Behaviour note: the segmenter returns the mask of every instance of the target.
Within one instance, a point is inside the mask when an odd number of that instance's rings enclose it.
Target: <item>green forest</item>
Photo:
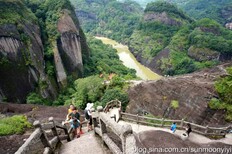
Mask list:
[[[127,39],[123,37],[118,39],[128,44],[134,55],[141,55],[146,61],[150,61],[166,48],[170,51],[168,57],[162,58],[157,62],[162,73],[169,75],[176,75],[190,73],[205,68],[214,66],[220,63],[219,59],[219,55],[224,55],[224,57],[232,57],[232,32],[229,30],[223,27],[225,22],[231,21],[231,17],[227,15],[230,10],[230,1],[221,1],[218,4],[215,0],[206,2],[200,0],[196,1],[186,0],[172,0],[168,1],[177,5],[164,2],[156,2],[150,3],[146,6],[143,14],[133,28],[134,29]],[[227,77],[219,80],[215,85],[215,87],[219,94],[220,98],[212,100],[209,106],[214,109],[226,109],[227,113],[226,120],[231,121],[231,97],[229,94],[231,91],[230,86],[231,78]],[[153,13],[158,14],[164,12],[166,12],[168,20],[171,21],[175,20],[178,24],[174,25],[160,21],[150,20],[145,20],[144,17],[147,14],[151,14]],[[105,36],[115,39],[112,35],[102,34]],[[112,33],[118,34],[118,31],[111,30]],[[76,9],[81,11],[82,7]],[[138,1],[141,3],[146,3],[143,1]],[[96,14],[96,18],[98,18],[98,14]],[[92,31],[95,31],[94,27]]]
[[[97,105],[104,105],[109,101],[113,99],[119,99],[123,104],[124,109],[129,101],[127,90],[129,85],[124,81],[136,78],[135,71],[125,67],[119,59],[116,50],[109,46],[94,38],[94,36],[105,36],[127,45],[133,54],[137,57],[149,67],[154,63],[161,75],[177,75],[189,73],[206,68],[212,67],[219,64],[223,61],[229,60],[232,56],[232,31],[224,27],[224,23],[232,21],[230,14],[231,10],[231,1],[227,0],[223,0],[218,3],[214,0],[210,1],[196,0],[172,0],[152,2],[147,4],[143,9],[140,5],[133,1],[99,0],[62,0],[25,0],[19,1],[13,0],[9,6],[0,1],[0,18],[5,20],[0,20],[0,25],[6,24],[16,24],[18,29],[22,28],[22,23],[33,23],[38,24],[40,28],[42,41],[44,48],[45,70],[52,84],[57,87],[53,50],[53,43],[58,41],[60,34],[57,29],[57,23],[62,14],[63,9],[69,10],[69,14],[74,20],[75,25],[81,24],[80,35],[83,42],[87,41],[88,46],[82,46],[83,66],[83,73],[79,77],[68,74],[68,83],[66,87],[62,88],[58,88],[58,95],[56,99],[45,99],[39,95],[39,89],[47,86],[45,82],[40,81],[37,86],[36,90],[27,96],[26,103],[33,104],[58,105],[66,105],[73,103],[78,107],[83,109],[88,102],[93,102]],[[209,106],[214,109],[227,109],[227,114],[226,119],[232,121],[231,98],[231,68],[227,69],[229,76],[218,80],[215,85],[219,98],[214,99],[210,102]],[[20,33],[20,39],[29,44],[28,37]],[[166,55],[157,60],[155,58],[163,54],[164,51],[168,51]],[[4,59],[1,59],[0,64],[8,62]],[[144,4],[148,1],[140,1]],[[75,16],[75,12],[79,19],[79,21]],[[113,79],[108,78],[113,75]],[[220,57],[225,58],[221,61]]]
[[[106,36],[120,42],[122,41],[125,42],[130,36],[137,25],[137,24],[139,20],[142,15],[142,8],[136,3],[132,1],[127,1],[124,3],[119,2],[115,0],[105,0],[107,1],[99,0],[93,0],[89,1],[81,0],[71,0],[72,3],[76,9],[76,12],[79,19],[83,28],[84,32],[89,33],[93,35],[101,35]]]
[[[197,19],[208,18],[213,19],[215,20],[223,25],[227,22],[231,22],[232,18],[231,19],[232,5],[232,1],[230,0],[164,0],[177,6],[193,18],[199,20]],[[161,0],[133,0],[140,4],[143,8],[146,8],[146,5],[151,2],[159,1]],[[127,0],[123,0],[125,1]]]
[[[123,104],[124,108],[129,101],[128,96],[126,92],[129,85],[124,82],[127,80],[136,78],[135,70],[131,69],[125,67],[119,59],[115,49],[108,45],[104,45],[101,41],[96,39],[92,37],[88,37],[88,43],[90,50],[91,54],[89,59],[84,65],[84,78],[82,78],[75,80],[70,76],[69,81],[68,87],[67,87],[61,91],[58,97],[55,101],[44,99],[40,96],[34,92],[30,94],[27,98],[27,103],[34,104],[57,105],[68,105],[72,103],[81,108],[84,109],[88,102],[93,102],[97,105],[105,105],[108,101],[116,99],[120,100]],[[109,80],[109,74],[115,74],[112,80]],[[108,80],[109,84],[103,84]]]
[[[147,21],[143,19],[141,20],[137,29],[135,30],[130,38],[129,45],[135,55],[140,55],[146,60],[151,62],[154,57],[155,57],[165,49],[168,49],[170,52],[169,56],[162,58],[157,61],[157,64],[163,74],[174,75],[189,73],[206,67],[210,67],[215,65],[219,63],[218,58],[219,54],[231,55],[232,39],[231,41],[232,32],[224,27],[214,20],[207,18],[195,21],[183,13],[181,10],[167,2],[154,2],[147,5],[144,16],[152,14],[158,14],[162,12],[167,12],[167,17],[166,21],[159,21],[153,20]],[[180,24],[174,24],[173,26],[173,21]]]
[[[89,35],[87,36],[88,43],[88,47],[82,47],[82,50],[84,62],[84,70],[82,78],[76,79],[76,77],[71,75],[68,76],[68,83],[67,87],[60,89],[56,100],[42,98],[39,93],[39,87],[33,92],[28,95],[26,102],[32,104],[57,105],[68,105],[73,103],[83,110],[88,102],[93,102],[97,105],[105,105],[109,100],[117,99],[123,102],[123,106],[125,107],[129,100],[126,92],[128,85],[124,83],[127,80],[136,78],[135,72],[136,71],[125,67],[119,59],[115,49],[105,44]],[[22,4],[20,1],[20,4],[29,11],[24,14],[29,16],[28,19],[32,19],[39,24],[41,31],[41,35],[45,49],[44,48],[45,56],[46,72],[54,85],[56,85],[54,60],[53,57],[52,43],[58,39],[60,34],[57,29],[57,24],[58,20],[61,15],[61,9],[69,9],[76,25],[79,25],[79,21],[75,16],[74,8],[68,0],[43,0],[45,1],[37,0],[24,0]],[[21,16],[15,16],[17,19],[13,19],[9,22],[15,22]],[[110,82],[109,75],[114,74],[114,77]],[[39,86],[46,86],[46,83],[39,83]],[[85,50],[89,50],[90,54],[88,57]],[[82,37],[86,38],[82,31],[80,30]],[[111,26],[118,28],[115,24]],[[9,11],[9,16],[13,15]],[[123,35],[119,30],[119,35]],[[31,8],[31,11],[25,7]],[[110,6],[113,7],[113,2]],[[112,19],[106,19],[110,21]],[[103,84],[107,81],[107,84]]]

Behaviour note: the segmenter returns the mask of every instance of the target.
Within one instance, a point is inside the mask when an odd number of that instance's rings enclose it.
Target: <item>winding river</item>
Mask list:
[[[131,68],[136,70],[136,75],[142,79],[145,80],[156,80],[161,78],[161,76],[153,72],[148,68],[138,62],[134,56],[129,50],[128,47],[113,40],[108,38],[102,37],[94,37],[100,40],[105,44],[113,45],[112,46],[113,48],[117,50],[117,54],[118,54],[120,59],[126,67]]]

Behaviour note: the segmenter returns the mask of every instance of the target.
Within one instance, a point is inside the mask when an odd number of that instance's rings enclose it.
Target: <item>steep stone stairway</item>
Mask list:
[[[111,152],[101,143],[101,139],[95,136],[93,131],[90,132],[87,132],[79,137],[81,138],[76,138],[70,142],[68,142],[62,145],[62,146],[59,153],[62,154],[107,154]]]
[[[97,107],[97,112],[93,112],[92,114],[94,129],[96,131],[86,132],[87,127],[83,127],[84,134],[82,134],[80,138],[74,138],[71,142],[71,129],[68,130],[67,127],[64,127],[54,121],[52,117],[50,118],[48,123],[42,124],[38,121],[34,121],[35,130],[23,145],[19,149],[16,153],[19,154],[29,154],[33,148],[34,143],[38,143],[41,142],[41,149],[44,154],[56,153],[65,154],[102,154],[119,153],[134,154],[138,152],[134,150],[138,147],[137,141],[139,141],[141,136],[138,136],[142,133],[150,130],[154,130],[170,133],[169,126],[170,128],[170,122],[176,122],[178,127],[177,131],[171,136],[175,135],[177,140],[185,131],[183,129],[183,125],[190,122],[182,120],[169,120],[153,118],[125,113],[121,112],[121,104],[118,100],[109,102],[103,111],[102,107]],[[188,139],[191,142],[198,144],[223,144],[232,145],[232,134],[227,134],[232,128],[231,126],[221,128],[209,127],[202,126],[192,123],[191,124],[193,131]],[[210,139],[204,136],[211,135],[215,135],[223,137],[222,139],[216,140]],[[63,135],[64,139],[62,139],[57,130],[57,128],[64,130],[65,135]],[[53,138],[47,138],[47,130],[52,131]],[[63,143],[59,150],[57,148],[61,141]],[[153,120],[153,123],[148,123],[147,120]],[[152,124],[152,126],[146,126],[143,124]],[[168,138],[167,136],[165,140]],[[130,121],[132,122],[125,122]]]

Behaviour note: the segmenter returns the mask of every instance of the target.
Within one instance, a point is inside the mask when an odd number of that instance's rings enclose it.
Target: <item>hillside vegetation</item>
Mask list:
[[[91,37],[88,37],[88,42],[90,50],[90,57],[86,64],[84,64],[84,78],[74,80],[71,78],[69,78],[69,86],[62,90],[60,94],[56,100],[52,102],[48,100],[42,98],[35,93],[31,93],[31,94],[27,99],[27,103],[38,104],[63,105],[69,105],[71,102],[80,108],[84,109],[88,102],[93,102],[97,105],[102,105],[104,106],[107,102],[111,100],[116,99],[120,100],[125,107],[129,100],[126,91],[129,85],[124,83],[125,80],[132,79],[136,77],[135,70],[131,69],[125,67],[119,59],[118,54],[117,56],[117,51],[108,45],[104,45],[100,40],[95,39]],[[109,76],[111,74],[115,75],[114,76],[109,85],[103,83],[106,81],[110,81]]]
[[[158,71],[163,74],[173,75],[189,73],[206,67],[210,67],[217,64],[221,60],[228,60],[232,55],[231,46],[232,48],[232,32],[226,29],[214,20],[206,18],[195,22],[176,7],[166,2],[155,2],[148,4],[144,12],[144,16],[139,25],[130,38],[129,46],[131,50],[141,62],[155,71]],[[169,51],[164,56],[163,51]]]
[[[23,1],[13,0],[0,0],[0,25],[12,23],[10,24],[13,24],[21,22],[29,22],[31,21],[36,22],[37,20],[35,16],[22,2]]]
[[[118,2],[120,1],[112,0],[93,0],[89,1],[81,0],[71,0],[71,1],[76,9],[76,12],[78,17],[85,32],[90,33],[94,35],[101,35],[106,36],[115,40],[120,41],[125,40],[130,37],[130,36],[137,25],[138,22],[142,14],[142,8],[136,3],[132,1]]]
[[[0,24],[3,28],[8,26],[9,36],[25,43],[32,52],[26,54],[35,56],[37,60],[31,59],[24,59],[29,63],[17,65],[18,56],[12,63],[12,68],[8,67],[9,60],[5,55],[8,51],[0,50],[0,62],[1,68],[0,73],[10,70],[12,74],[5,75],[4,78],[9,78],[15,81],[14,74],[15,67],[34,67],[32,61],[36,62],[40,60],[36,54],[41,50],[41,61],[40,70],[36,70],[34,74],[27,74],[30,70],[25,69],[25,74],[22,78],[32,84],[32,88],[25,92],[25,97],[22,103],[53,105],[62,105],[72,103],[83,109],[87,102],[97,102],[103,105],[108,101],[114,99],[119,99],[125,104],[129,101],[126,92],[128,84],[124,84],[124,80],[136,78],[134,70],[125,67],[119,59],[116,50],[89,36],[87,45],[86,38],[81,28],[75,14],[74,9],[69,0],[10,0],[4,1],[0,0]],[[107,1],[111,4],[106,9],[106,14],[101,14],[102,20],[111,21],[111,25],[107,24],[108,27],[103,27],[102,31],[114,27],[118,34],[112,37],[122,38],[133,32],[130,26],[135,27],[134,18],[139,19],[140,8],[137,4],[130,2],[129,6],[115,1]],[[67,67],[68,59],[61,57],[70,53],[72,57],[77,56],[72,51],[80,48],[72,48],[80,40],[81,47],[80,56],[76,58],[83,59],[82,73],[76,71],[71,72],[69,67]],[[60,72],[57,71],[57,61],[59,60],[55,54],[58,50],[65,68],[62,73],[67,74],[67,82],[65,86],[62,86],[57,76]],[[55,98],[47,97],[43,90],[49,87],[53,87],[57,93]],[[118,27],[119,24],[112,19],[114,15],[118,15],[118,22],[125,21],[123,27]],[[37,82],[33,83],[29,77],[36,75],[41,78]],[[105,3],[97,1],[93,3],[102,7]],[[10,29],[11,24],[16,26],[17,32]],[[32,30],[29,24],[34,24],[37,31]],[[0,37],[6,37],[1,28]],[[20,88],[28,87],[27,83],[23,83]],[[9,101],[9,97],[4,97],[3,101]],[[112,16],[106,16],[110,11],[112,11]],[[36,46],[39,43],[38,48],[29,48],[32,46]],[[82,1],[82,4],[89,3],[88,1]],[[112,81],[107,84],[103,84],[108,80]],[[30,40],[37,38],[35,43]],[[128,13],[124,17],[124,10]],[[7,68],[2,71],[3,65]],[[125,29],[124,33],[119,29]],[[14,86],[9,83],[8,87]],[[18,54],[20,56],[21,47]],[[88,10],[94,10],[92,7]],[[13,41],[11,46],[15,45]],[[136,15],[132,14],[137,11]],[[15,35],[19,33],[19,37]],[[63,41],[66,39],[68,43]],[[2,93],[0,99],[2,101]]]
[[[183,1],[179,0],[169,0],[174,3],[175,3],[181,8],[189,15],[196,19],[209,18],[213,19],[222,24],[223,25],[227,22],[231,22],[232,20],[232,14],[231,16],[232,10],[232,1],[230,0],[188,0]]]
[[[166,1],[176,5],[193,18],[198,20],[204,18],[208,18],[216,20],[218,22],[223,25],[228,22],[231,22],[232,20],[232,14],[231,16],[232,10],[232,1],[230,0],[164,0]],[[133,0],[140,4],[143,8],[145,8],[147,4],[151,2],[159,1],[161,0]]]
[[[213,98],[209,104],[209,106],[213,109],[223,109],[227,111],[227,116],[226,114],[225,119],[228,121],[232,121],[232,93],[231,95],[232,88],[232,67],[229,67],[227,70],[228,76],[220,79],[215,83],[215,88],[219,95],[219,98]]]

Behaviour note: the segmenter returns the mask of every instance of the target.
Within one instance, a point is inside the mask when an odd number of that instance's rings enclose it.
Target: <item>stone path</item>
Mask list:
[[[101,140],[96,137],[95,136],[93,131],[83,134],[80,138],[75,139],[70,142],[65,143],[61,148],[60,152],[58,153],[63,154],[104,154],[108,153],[105,147],[104,148],[102,143],[101,145]]]
[[[59,153],[62,154],[106,154],[111,153],[108,149],[101,144],[101,139],[95,136],[93,131],[89,132],[87,132],[80,137],[64,144],[63,145]],[[188,139],[192,142],[199,144],[216,143],[220,142],[223,143],[227,144],[232,145],[232,134],[229,134],[225,136],[227,137],[219,140],[213,140],[201,135],[195,133],[191,133]],[[119,124],[123,125],[125,124],[129,124],[133,127],[132,128],[135,133],[139,133],[144,131],[153,130],[160,130],[171,133],[171,131],[167,128],[163,128],[155,127],[140,125],[123,121],[119,121]],[[180,137],[185,131],[183,130],[176,130],[177,131],[173,134]],[[117,112],[116,110],[112,110],[110,114],[116,114]]]
[[[214,143],[218,143],[219,142],[227,144],[232,145],[232,134],[227,134],[225,138],[217,140],[210,139],[206,137],[192,132],[189,137],[188,139],[192,142],[200,144]],[[141,125],[136,124],[123,121],[119,121],[119,124],[130,124],[132,127],[133,131],[137,133],[150,130],[160,130],[171,133],[171,131],[167,128],[154,127]],[[179,136],[185,132],[186,131],[182,130],[175,130],[177,131],[173,134]]]

